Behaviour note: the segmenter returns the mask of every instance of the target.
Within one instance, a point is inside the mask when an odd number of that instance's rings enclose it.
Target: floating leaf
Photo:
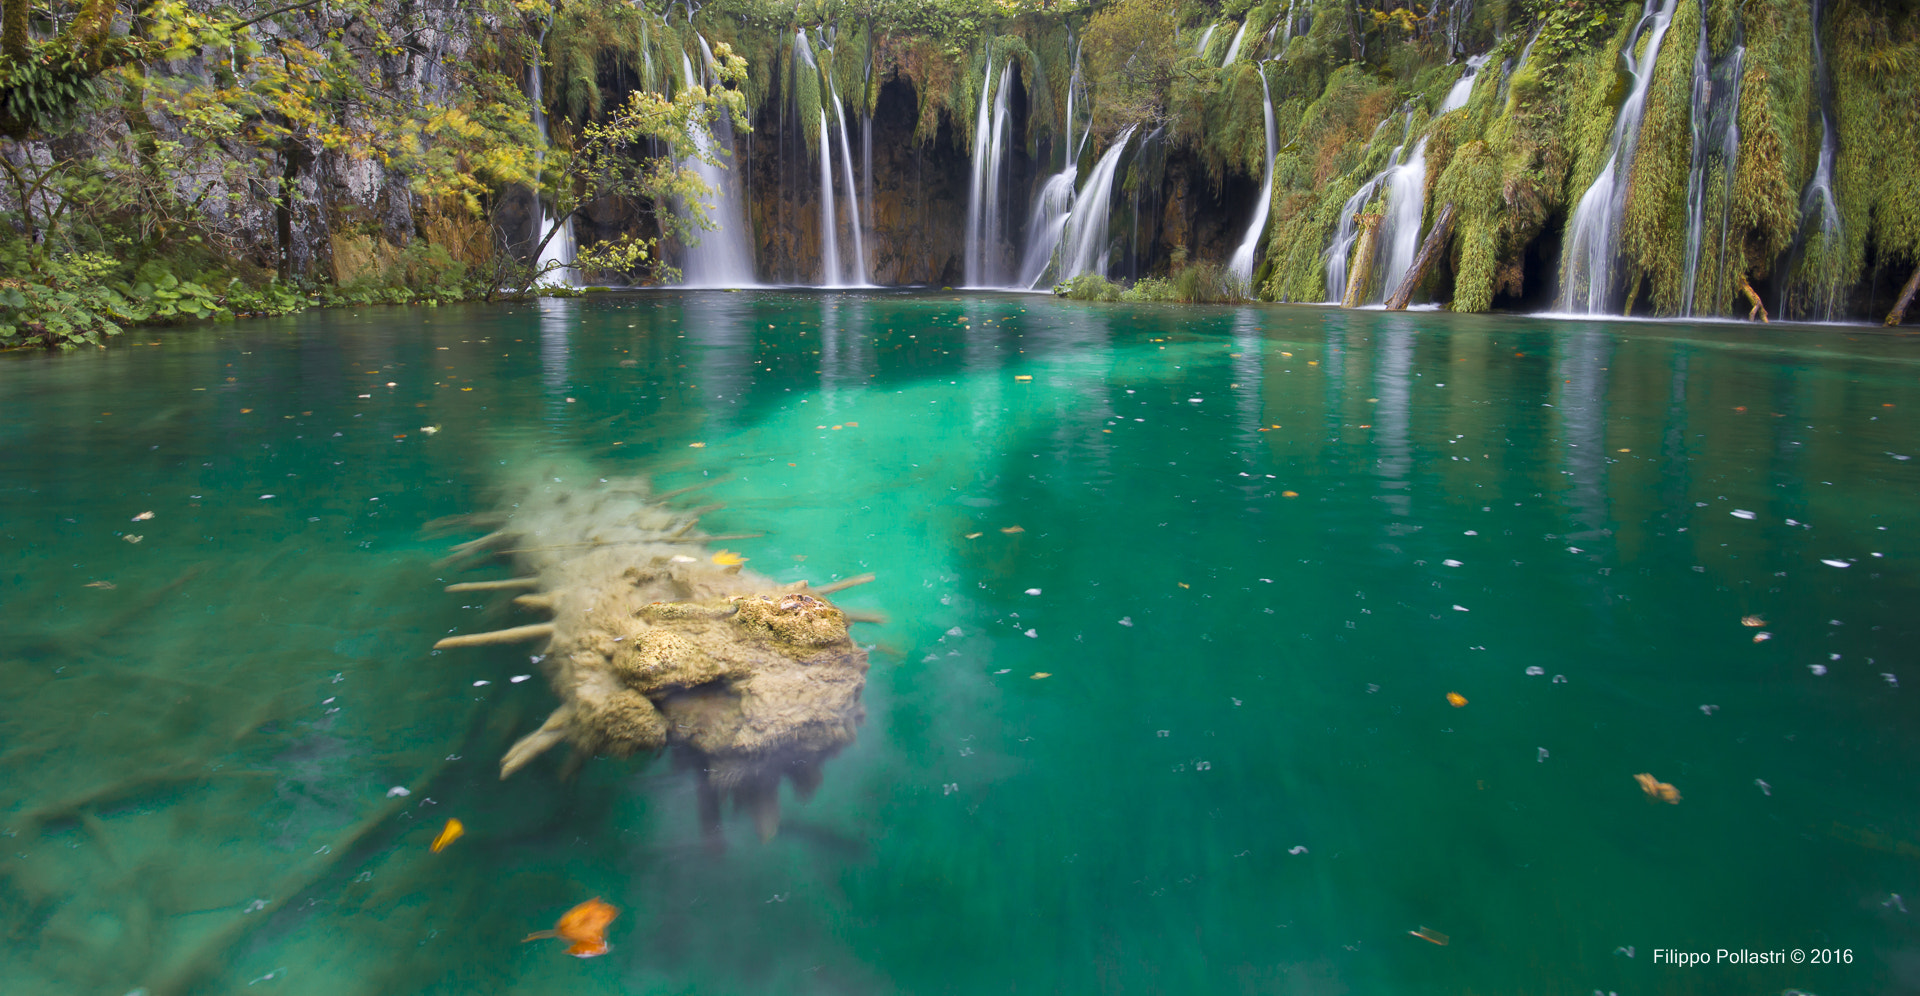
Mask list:
[[[1449,935],[1422,926],[1407,933],[1411,935],[1440,946],[1447,946],[1450,942]]]
[[[1652,800],[1676,804],[1682,799],[1681,795],[1673,785],[1659,781],[1649,773],[1641,773],[1634,776],[1645,794]]]
[[[1024,528],[1017,525],[1007,527],[1003,527],[1000,531],[1004,534],[1017,534],[1024,533]]]
[[[711,558],[712,562],[721,566],[737,566],[749,559],[733,552],[723,549],[713,554]]]
[[[448,820],[443,828],[430,845],[430,852],[438,853],[464,835],[464,825],[460,820],[454,818]]]
[[[105,580],[87,583],[85,587],[102,589],[107,590],[114,590],[117,586],[113,583]]]
[[[136,515],[130,520],[137,522],[150,520],[155,517],[155,512],[149,510]]]
[[[1450,691],[1446,695],[1446,699],[1449,704],[1456,708],[1467,706],[1468,701],[1464,696],[1459,693]]]
[[[1049,672],[1035,672],[1029,677],[1033,680],[1039,680],[1048,678],[1053,675]]]

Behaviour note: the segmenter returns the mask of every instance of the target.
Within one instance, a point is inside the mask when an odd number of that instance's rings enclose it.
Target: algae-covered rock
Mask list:
[[[695,530],[699,513],[672,510],[641,481],[599,481],[582,487],[548,473],[532,484],[506,489],[500,513],[484,517],[497,531],[456,547],[454,558],[509,559],[520,577],[450,586],[450,590],[518,589],[517,606],[552,614],[552,622],[446,638],[437,647],[546,640],[541,663],[560,704],[541,726],[515,743],[502,759],[501,776],[507,778],[550,748],[568,742],[577,756],[624,756],[671,747],[679,766],[693,771],[699,781],[702,823],[716,833],[721,798],[749,811],[764,839],[778,828],[778,785],[784,777],[804,799],[820,784],[820,765],[852,741],[865,715],[861,701],[868,655],[850,639],[848,616],[824,596],[872,578],[868,575],[814,589],[804,581],[782,586],[706,550],[710,537]]]

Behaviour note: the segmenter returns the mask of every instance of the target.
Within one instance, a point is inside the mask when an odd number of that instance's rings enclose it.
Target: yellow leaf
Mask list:
[[[711,558],[713,563],[723,566],[737,566],[749,559],[733,552],[723,549],[713,554]]]

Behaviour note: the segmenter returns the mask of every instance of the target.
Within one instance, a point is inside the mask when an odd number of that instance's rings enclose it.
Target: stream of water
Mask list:
[[[1582,321],[1316,308],[1097,305],[1019,294],[747,292],[616,294],[497,307],[385,308],[126,334],[109,350],[0,355],[11,416],[0,430],[0,518],[10,632],[0,659],[0,978],[8,996],[71,994],[920,993],[1890,992],[1914,986],[1920,804],[1907,780],[1920,746],[1915,631],[1920,615],[1920,361],[1907,341],[1853,330]],[[456,574],[440,558],[475,531],[434,532],[433,519],[489,508],[496,483],[536,472],[564,483],[640,473],[715,505],[702,528],[763,535],[724,544],[777,581],[879,575],[835,600],[890,620],[854,628],[872,652],[864,726],[768,844],[728,813],[723,854],[702,845],[692,781],[667,760],[591,761],[569,781],[556,755],[500,782],[498,757],[554,706],[530,646],[432,652],[438,637],[528,622],[503,592],[444,593],[448,582],[508,576],[504,564]],[[618,907],[608,956],[583,961],[524,938],[593,896]],[[1850,963],[1667,966],[1657,950],[1847,951]],[[437,855],[427,845],[451,817],[467,834]],[[1641,772],[1677,789],[1677,805],[1642,794]]]

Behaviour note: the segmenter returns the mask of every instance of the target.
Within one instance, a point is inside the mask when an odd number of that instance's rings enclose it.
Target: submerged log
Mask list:
[[[789,780],[803,799],[819,782],[821,765],[851,742],[865,717],[862,698],[869,657],[847,632],[850,622],[884,620],[878,613],[847,613],[825,599],[828,594],[873,580],[867,573],[811,589],[804,580],[786,586],[742,568],[738,560],[700,547],[718,538],[695,531],[697,516],[714,508],[678,511],[661,504],[644,482],[616,481],[582,487],[551,482],[591,479],[589,474],[546,473],[520,488],[504,488],[503,505],[515,509],[504,538],[487,545],[520,568],[511,587],[538,587],[514,600],[523,608],[551,611],[552,623],[446,638],[438,648],[551,638],[539,661],[559,702],[540,727],[516,741],[501,760],[501,778],[509,777],[554,747],[568,743],[577,757],[671,750],[678,768],[693,771],[700,787],[699,819],[710,840],[718,840],[721,801],[732,800],[734,812],[747,814],[764,839],[779,829],[780,782]]]
[[[1884,324],[1888,327],[1898,326],[1903,322],[1906,312],[1920,288],[1920,265],[1916,265],[1914,272],[1902,289],[1895,306],[1889,314]]]
[[[1354,257],[1350,266],[1348,284],[1341,303],[1342,308],[1357,308],[1364,302],[1364,294],[1370,278],[1377,249],[1379,225],[1382,219],[1381,214],[1363,214],[1355,216],[1359,229]]]
[[[1450,202],[1443,205],[1431,231],[1418,252],[1405,278],[1385,304],[1388,311],[1404,311],[1410,302],[1411,297],[1443,250],[1450,235],[1454,213],[1454,205]]]
[[[1769,323],[1768,313],[1758,294],[1754,290],[1745,275],[1741,276],[1741,290],[1752,305],[1748,317],[1749,322],[1756,319],[1762,323]]]
[[[540,587],[539,578],[523,577],[488,581],[464,582],[447,585],[444,590],[450,592],[514,589],[535,589]]]
[[[433,649],[442,649],[526,642],[549,638],[555,633],[555,627],[551,624],[534,624],[501,630],[447,637],[436,642]]]

